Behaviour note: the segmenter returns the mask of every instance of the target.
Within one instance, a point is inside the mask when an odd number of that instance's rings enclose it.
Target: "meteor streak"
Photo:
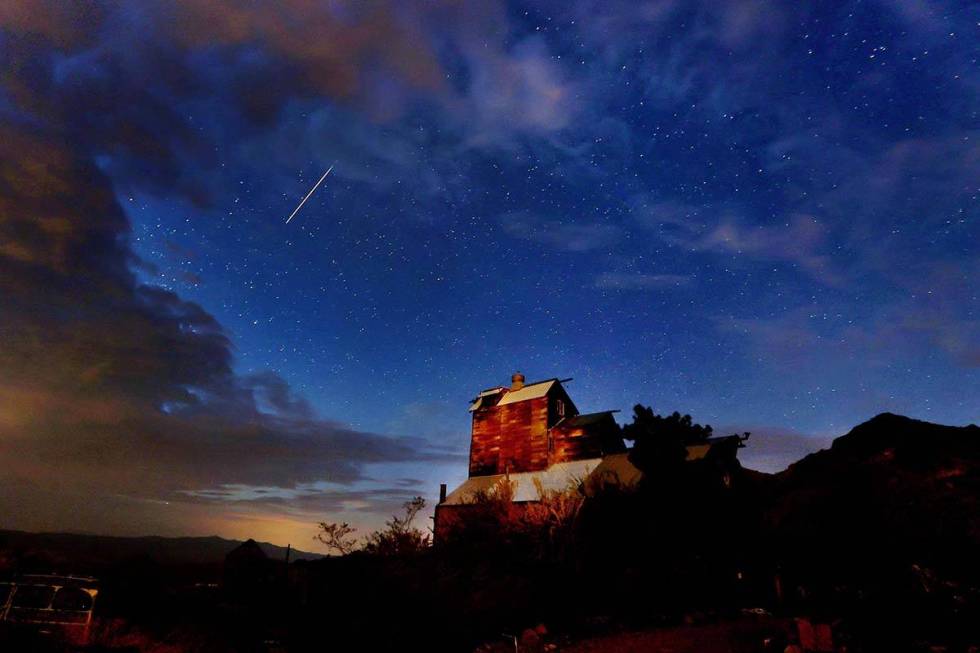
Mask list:
[[[285,222],[287,225],[298,212],[309,198],[316,190],[330,173],[334,167],[332,164],[328,169],[301,201],[298,205],[286,220]]]

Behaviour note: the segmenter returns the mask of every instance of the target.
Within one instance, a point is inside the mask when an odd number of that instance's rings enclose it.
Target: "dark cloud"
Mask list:
[[[151,501],[178,501],[189,492],[213,491],[234,483],[289,488],[322,480],[343,485],[361,480],[364,465],[413,461],[455,461],[459,457],[413,437],[393,438],[360,432],[316,418],[307,402],[271,371],[242,376],[232,371],[232,347],[220,324],[201,307],[159,287],[140,285],[129,270],[128,225],[106,179],[94,164],[49,135],[4,129],[0,135],[0,334],[0,450],[8,462],[3,471],[9,483],[55,478],[65,493],[97,497],[124,496]],[[52,508],[27,499],[35,516],[46,514]]]
[[[403,504],[422,493],[421,482],[411,478],[412,484],[397,483],[394,487],[384,486],[365,488],[340,488],[306,487],[291,491],[238,485],[192,493],[187,496],[187,500],[209,504],[234,504],[251,508],[261,508],[300,514],[329,515],[347,512],[368,512],[386,514],[398,511]]]
[[[297,149],[332,153],[337,175],[369,183],[415,173],[428,167],[418,154],[417,134],[395,125],[402,117],[435,110],[448,134],[440,146],[447,157],[465,150],[510,148],[529,137],[548,136],[566,128],[576,113],[582,93],[564,78],[542,39],[528,38],[509,44],[510,22],[502,8],[491,2],[477,8],[458,4],[318,3],[296,0],[274,6],[194,0],[71,11],[54,2],[18,0],[0,15],[0,29],[6,29],[5,56],[10,60],[3,86],[17,107],[56,125],[73,145],[98,158],[118,188],[181,194],[199,207],[212,207],[229,179],[213,173],[223,163],[217,152],[234,150],[254,138],[267,138],[270,130],[284,140],[275,150],[287,150],[296,162]],[[288,107],[307,102],[324,117],[306,126],[314,133],[298,135],[286,127]],[[451,71],[440,56],[444,50],[456,55]],[[383,138],[377,132],[378,125],[394,126]],[[225,130],[208,129],[215,120],[224,123]]]

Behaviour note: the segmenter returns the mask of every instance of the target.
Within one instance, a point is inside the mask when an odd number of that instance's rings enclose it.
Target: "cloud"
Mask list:
[[[965,225],[964,207],[968,205],[980,184],[980,131],[963,130],[954,135],[897,139],[870,153],[863,153],[833,161],[842,178],[841,183],[820,196],[817,200],[832,214],[849,219],[849,245],[860,248],[884,231],[892,235],[900,232],[912,238],[879,238],[866,263],[879,271],[891,267],[895,258],[910,255],[909,246],[918,249],[922,244],[921,239],[935,239],[936,232],[949,229],[949,225]]]
[[[416,437],[390,437],[357,431],[316,417],[307,402],[271,371],[242,376],[232,370],[232,345],[218,322],[201,307],[159,287],[140,285],[129,268],[128,224],[107,180],[95,165],[52,135],[0,127],[0,327],[0,443],[6,484],[22,503],[15,513],[35,527],[61,513],[58,507],[41,502],[47,494],[24,490],[39,481],[53,484],[65,498],[84,495],[92,501],[131,499],[130,508],[144,511],[155,502],[180,502],[191,496],[238,484],[292,488],[327,480],[340,488],[364,481],[364,466],[412,461],[457,462],[461,456]]]
[[[591,222],[573,222],[547,218],[528,212],[513,212],[499,216],[498,221],[505,234],[515,238],[539,243],[560,251],[581,252],[611,247],[620,239],[622,234],[621,228],[614,224]]]
[[[277,510],[285,514],[298,515],[317,515],[328,516],[348,512],[368,512],[386,514],[396,511],[406,502],[421,494],[422,481],[410,479],[411,483],[397,483],[393,486],[363,487],[326,487],[321,484],[290,488],[252,486],[240,484],[231,484],[211,489],[186,493],[188,500],[213,505],[230,504],[251,509]]]
[[[596,288],[615,290],[645,290],[680,286],[690,283],[691,277],[685,275],[606,272],[596,277],[595,284]]]
[[[906,298],[897,304],[887,318],[890,322],[899,325],[908,338],[924,339],[928,345],[946,354],[952,360],[963,367],[980,367],[980,322],[973,309],[976,299],[976,279],[980,277],[980,258],[970,262],[956,263],[941,261],[924,261],[910,264],[894,272],[893,278],[907,293]]]
[[[525,145],[551,147],[554,136],[573,123],[584,90],[568,80],[541,37],[510,38],[514,30],[505,10],[494,2],[474,6],[376,3],[314,3],[292,0],[273,6],[243,4],[224,0],[183,0],[173,3],[77,10],[52,2],[13,2],[0,16],[7,67],[2,84],[16,107],[59,126],[69,140],[99,159],[118,187],[180,194],[201,208],[213,205],[229,183],[219,172],[231,152],[242,156],[242,166],[268,161],[270,153],[288,153],[292,169],[304,149],[322,164],[338,163],[335,175],[366,183],[386,183],[422,173],[433,191],[443,185],[437,169],[470,149],[496,151]],[[322,118],[309,124],[312,134],[296,134],[296,113],[321,113]],[[433,141],[418,130],[419,123],[430,124],[437,118],[439,138]],[[210,119],[223,122],[227,130],[201,129]],[[411,129],[399,123],[411,115]]]
[[[481,47],[473,42],[466,50],[472,73],[472,80],[466,92],[463,114],[476,125],[475,132],[467,138],[470,145],[492,146],[499,145],[498,139],[509,140],[509,135],[520,133],[547,135],[557,132],[569,126],[579,109],[577,97],[582,91],[567,80],[541,38],[528,38],[518,43],[508,52]]]
[[[900,289],[899,297],[873,304],[832,311],[813,306],[803,306],[772,316],[725,316],[713,320],[720,331],[744,336],[758,359],[780,370],[793,370],[802,373],[818,368],[841,384],[868,374],[870,370],[901,369],[902,374],[908,374],[928,360],[938,358],[961,368],[974,368],[980,365],[980,322],[971,311],[976,297],[974,280],[980,275],[980,263],[953,264],[942,261],[911,262],[894,273],[892,280]],[[950,389],[944,391],[949,398],[963,391]],[[901,411],[901,405],[888,405]],[[871,404],[868,409],[882,409]],[[917,379],[919,385],[927,379]]]
[[[787,262],[822,283],[833,286],[843,283],[843,276],[825,252],[829,247],[829,235],[826,226],[812,215],[792,213],[783,224],[753,224],[739,211],[729,207],[698,206],[675,201],[656,201],[645,195],[637,195],[632,200],[633,219],[643,227],[652,231],[665,242],[695,251],[744,257],[754,260]]]
[[[814,278],[828,285],[839,285],[843,280],[832,264],[828,256],[820,252],[827,246],[827,231],[823,224],[811,215],[794,214],[783,225],[773,226],[750,225],[731,217],[723,220],[700,238],[689,243],[693,249],[739,255],[767,261],[785,261],[799,267]]]

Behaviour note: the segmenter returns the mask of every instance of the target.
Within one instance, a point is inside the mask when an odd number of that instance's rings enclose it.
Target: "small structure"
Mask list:
[[[254,603],[268,594],[275,580],[275,562],[270,559],[254,539],[248,539],[227,554],[224,561],[222,587],[228,599],[238,603]]]

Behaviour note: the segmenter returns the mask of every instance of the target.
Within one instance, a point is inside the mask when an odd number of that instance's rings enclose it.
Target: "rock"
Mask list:
[[[527,628],[522,633],[520,639],[521,645],[526,647],[537,646],[540,642],[541,638],[535,629]]]

